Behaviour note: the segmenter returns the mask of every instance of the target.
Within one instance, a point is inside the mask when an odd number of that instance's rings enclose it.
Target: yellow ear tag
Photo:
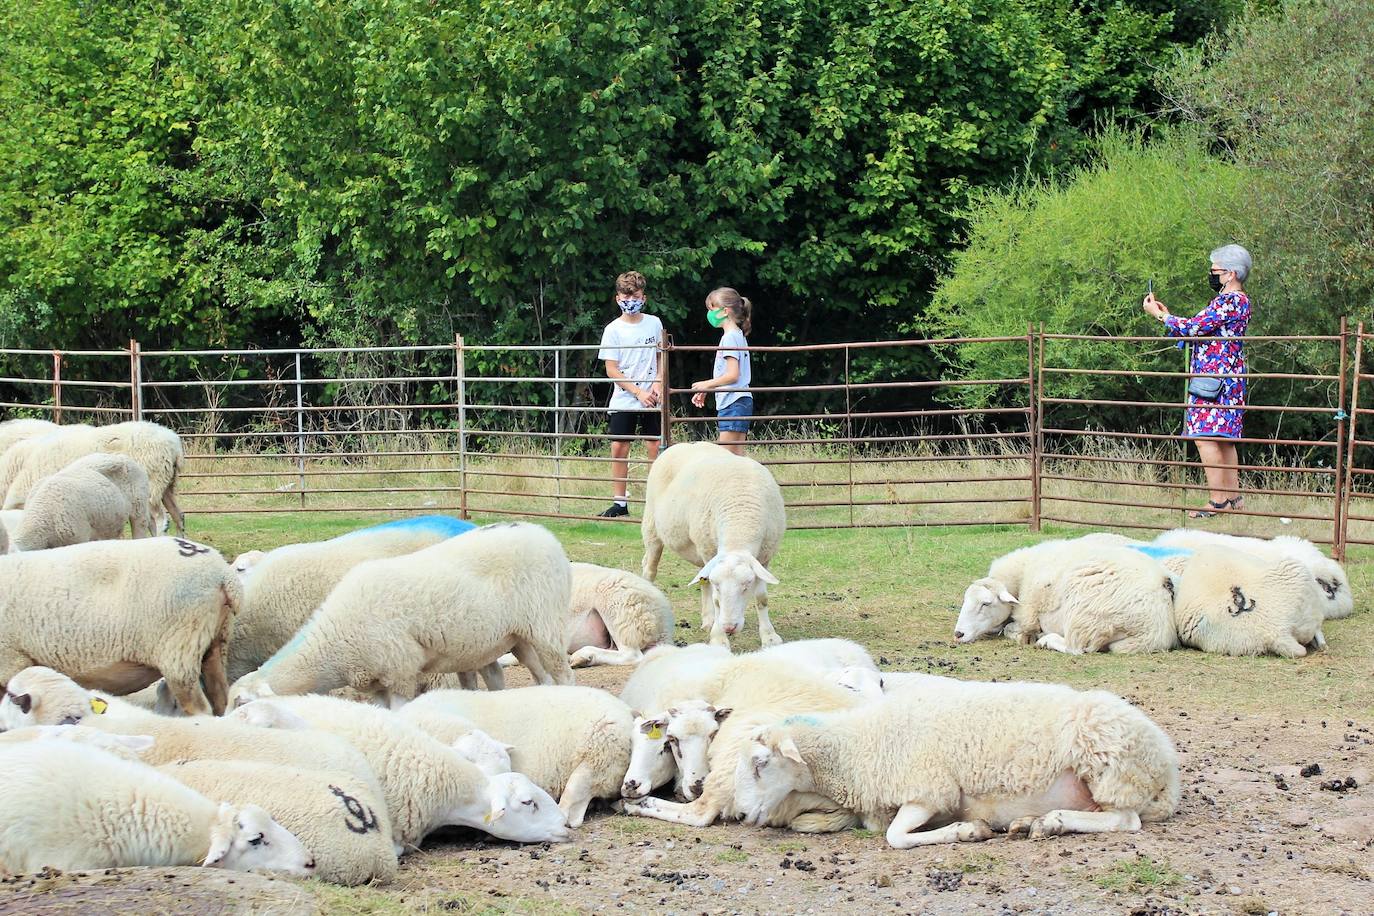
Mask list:
[[[104,714],[108,707],[107,701],[97,697],[92,697],[90,701],[90,706],[93,712],[97,714]]]
[[[657,740],[663,738],[663,729],[659,726],[653,726],[646,735],[652,740]]]
[[[493,818],[490,812],[488,812],[483,816],[483,821],[486,825],[492,823]]]

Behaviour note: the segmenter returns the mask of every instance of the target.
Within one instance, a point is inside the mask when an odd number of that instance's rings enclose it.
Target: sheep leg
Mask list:
[[[575,668],[599,665],[617,666],[638,664],[643,655],[642,650],[633,648],[619,649],[608,649],[592,646],[586,646],[577,650],[570,658],[570,667]]]
[[[650,581],[655,581],[664,546],[656,535],[647,530],[642,528],[645,547],[645,551],[642,561],[642,568],[641,573],[644,578]]]
[[[1063,636],[1056,633],[1043,633],[1036,641],[1035,645],[1038,647],[1051,649],[1062,653],[1074,655],[1082,654],[1082,652],[1071,648]]]
[[[536,644],[534,650],[548,676],[554,684],[568,686],[573,685],[575,681],[566,652],[562,647],[550,647],[545,644]]]
[[[161,502],[174,521],[179,534],[184,535],[185,531],[184,513],[179,507],[175,498],[176,475],[174,471],[173,479],[162,495]]]
[[[200,686],[198,672],[190,676],[179,675],[163,670],[163,674],[167,684],[183,713],[188,716],[209,715],[213,712],[211,706]]]
[[[1018,818],[1009,825],[1007,831],[1009,835],[1025,833],[1032,839],[1041,839],[1069,833],[1132,832],[1140,830],[1141,824],[1138,812],[1130,810],[1094,811],[1081,811],[1066,809],[1056,809],[1039,816],[1029,816]]]
[[[528,669],[533,680],[540,685],[549,685],[553,683],[553,679],[543,665],[539,656],[531,645],[523,641],[518,641],[513,648],[514,653],[521,664]],[[566,658],[563,662],[566,666]]]
[[[477,673],[472,671],[458,673],[458,679],[463,690],[478,690]]]
[[[480,674],[485,685],[488,691],[502,690],[505,686],[503,669],[499,661],[488,664],[480,669]]]
[[[581,826],[592,797],[593,768],[585,762],[578,765],[570,776],[558,803],[566,818],[569,826],[575,828]]]
[[[887,831],[886,838],[890,846],[899,849],[909,849],[917,846],[980,841],[990,838],[993,834],[991,827],[983,820],[956,822],[933,830],[923,831],[917,830],[939,812],[924,806],[909,802],[900,808]]]
[[[1304,657],[1307,653],[1307,649],[1288,633],[1275,638],[1272,648],[1275,653],[1281,657],[1290,658]]]
[[[1316,633],[1312,642],[1307,645],[1309,649],[1317,651],[1324,651],[1327,647],[1327,642],[1320,628]]]
[[[756,602],[761,646],[766,647],[781,645],[782,641],[770,621],[766,586],[762,586],[756,594]]]
[[[202,663],[202,674],[204,686],[214,716],[222,716],[226,710],[228,699],[228,685],[225,667],[226,639],[216,638],[206,653]]]
[[[690,803],[680,803],[667,801],[650,796],[636,800],[624,800],[623,806],[625,813],[696,827],[707,827],[715,821],[721,810],[720,806],[707,801],[708,796],[704,795]]]

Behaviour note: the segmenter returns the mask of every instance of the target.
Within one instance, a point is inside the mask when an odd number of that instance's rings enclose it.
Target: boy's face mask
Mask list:
[[[727,315],[727,309],[720,308],[709,311],[707,317],[708,323],[714,328],[720,328],[723,324]]]
[[[646,301],[642,298],[629,298],[618,302],[619,306],[624,314],[635,314],[643,310]]]

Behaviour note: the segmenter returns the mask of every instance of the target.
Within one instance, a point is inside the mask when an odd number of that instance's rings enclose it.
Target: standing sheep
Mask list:
[[[1119,697],[1103,691],[1077,691],[1062,685],[953,682],[900,693],[882,702],[843,712],[795,716],[755,732],[752,743],[732,762],[737,806],[747,822],[761,826],[784,799],[797,792],[819,793],[856,812],[870,830],[886,827],[887,842],[895,848],[987,839],[995,829],[1029,833],[1034,839],[1069,832],[1135,831],[1143,822],[1165,820],[1176,810],[1181,794],[1177,754],[1167,735],[1143,713]],[[948,824],[924,831],[918,829],[934,820]]]
[[[756,599],[761,645],[770,646],[781,642],[768,617],[767,586],[779,582],[767,568],[779,547],[785,528],[785,510],[780,489],[770,472],[755,460],[737,455],[714,443],[690,443],[671,446],[655,462],[649,471],[641,532],[645,548],[642,573],[650,582],[655,578],[664,546],[700,568],[692,582],[702,581],[702,627],[710,631],[710,644],[729,646],[728,636],[744,624],[745,610],[751,598]]]
[[[573,668],[591,665],[624,665],[637,663],[646,651],[659,644],[671,642],[674,620],[671,604],[664,593],[641,577],[625,571],[583,563],[572,563],[571,633],[568,644]]]
[[[22,418],[0,422],[0,457],[17,443],[51,433],[59,429],[58,424],[46,420]]]
[[[1271,652],[1284,657],[1302,657],[1311,649],[1324,648],[1322,604],[1319,587],[1305,564],[1291,556],[1262,559],[1226,547],[1214,546],[1195,550],[1179,580],[1174,612],[1178,634],[1183,644],[1204,651],[1230,655],[1257,655]]]
[[[629,764],[633,715],[623,702],[601,689],[570,686],[538,686],[495,692],[444,690],[428,692],[401,709],[402,718],[439,713],[462,716],[496,739],[511,746],[511,768],[530,777],[533,782],[557,798],[571,828],[580,826],[592,798],[617,799]],[[423,717],[415,722],[423,726]]]
[[[484,527],[405,556],[364,562],[347,573],[316,613],[291,640],[257,670],[236,681],[232,694],[240,701],[265,696],[325,692],[345,686],[395,705],[395,697],[415,697],[422,675],[477,671],[493,663],[511,649],[540,683],[572,683],[565,647],[572,574],[562,547],[552,534],[535,524],[503,523]]]
[[[184,533],[184,517],[175,500],[176,484],[184,454],[180,436],[159,424],[143,421],[131,421],[100,427],[60,427],[57,431],[27,441],[12,451],[22,455],[10,471],[6,462],[0,461],[0,483],[7,483],[3,509],[24,508],[29,494],[41,479],[58,471],[78,458],[98,452],[125,454],[139,464],[148,476],[151,493],[151,511],[157,531],[165,530],[165,520],[169,512],[179,532]],[[6,481],[5,474],[12,474],[12,479]]]
[[[180,707],[189,715],[222,713],[227,702],[224,654],[233,618],[243,599],[241,582],[215,550],[185,539],[161,537],[127,541],[104,541],[0,557],[0,684],[31,665],[45,665],[66,673],[83,685],[116,694],[134,693],[164,676]]]
[[[76,460],[39,482],[29,496],[14,544],[19,551],[41,550],[100,540],[121,538],[127,524],[134,539],[152,536],[149,480],[142,467],[125,455],[97,453]]]
[[[370,526],[327,540],[286,545],[257,556],[250,564],[245,553],[234,560],[236,569],[244,562],[245,607],[235,621],[234,638],[229,648],[228,675],[231,683],[260,667],[296,634],[348,572],[364,561],[404,556],[474,529],[474,524],[444,515],[428,515]]]
[[[306,877],[313,872],[314,862],[303,844],[256,806],[219,805],[150,767],[75,742],[27,742],[0,750],[0,768],[5,774],[5,802],[0,808],[0,873],[33,873],[46,865],[67,871],[144,865],[155,866],[198,865],[247,871],[265,870]]]
[[[214,801],[260,807],[308,848],[315,860],[314,878],[346,886],[393,880],[399,863],[393,846],[391,826],[385,803],[372,785],[345,774],[243,761],[200,760],[176,762],[162,766],[159,771]]]

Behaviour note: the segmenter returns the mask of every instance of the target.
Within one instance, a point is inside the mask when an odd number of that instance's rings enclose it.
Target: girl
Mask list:
[[[746,390],[752,385],[751,362],[746,335],[751,331],[751,302],[732,288],[718,288],[709,294],[705,302],[708,324],[723,331],[716,355],[713,370],[715,377],[692,383],[693,404],[699,407],[705,406],[706,392],[714,390],[719,426],[719,444],[742,456],[754,408],[752,395]]]

